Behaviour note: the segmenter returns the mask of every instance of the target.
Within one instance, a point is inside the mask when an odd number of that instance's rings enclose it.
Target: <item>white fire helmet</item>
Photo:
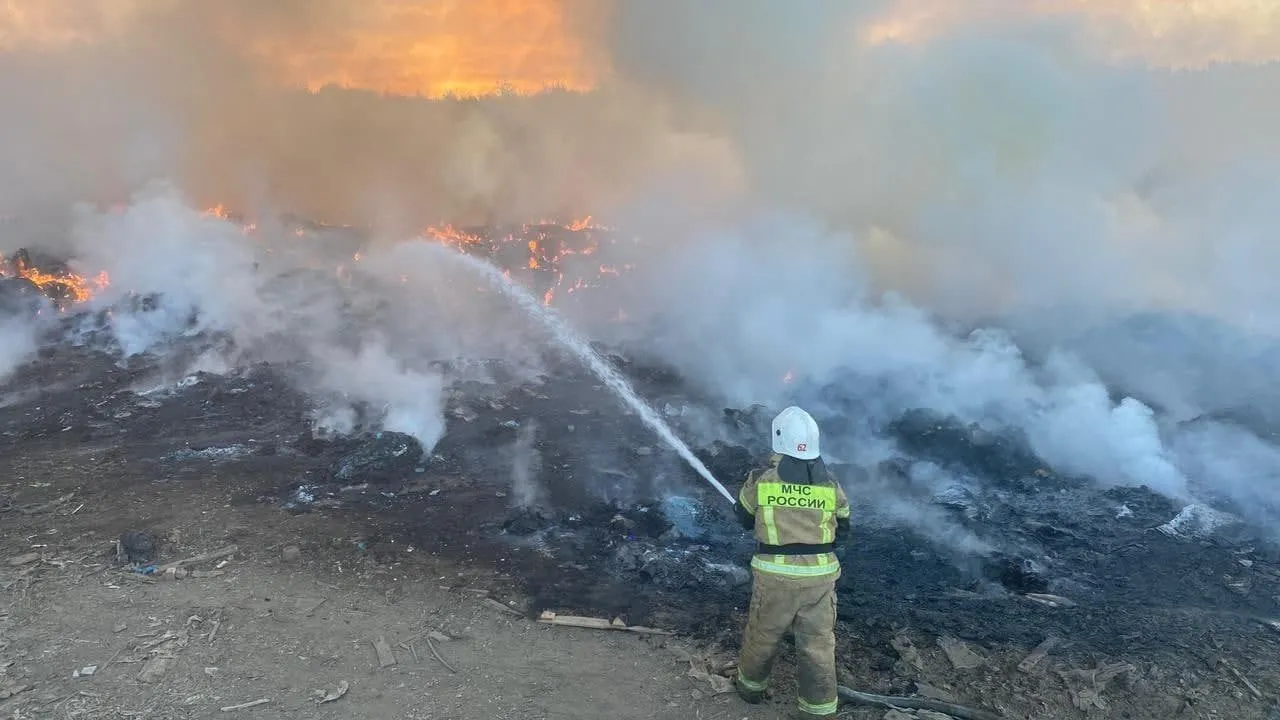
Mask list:
[[[820,456],[818,424],[811,415],[799,407],[792,406],[785,409],[775,417],[772,423],[772,444],[773,452],[803,460],[813,460]]]

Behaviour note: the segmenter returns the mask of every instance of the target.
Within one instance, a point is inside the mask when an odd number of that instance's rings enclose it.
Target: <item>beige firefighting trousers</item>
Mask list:
[[[836,617],[835,577],[797,579],[755,571],[747,623],[740,652],[738,684],[751,693],[765,690],[783,635],[790,629],[794,635],[797,654],[798,705],[802,713],[818,717],[834,717],[838,704],[834,628]]]

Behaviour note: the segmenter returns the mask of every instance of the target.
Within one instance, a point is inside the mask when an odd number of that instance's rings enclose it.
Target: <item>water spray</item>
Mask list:
[[[672,447],[698,474],[731,503],[735,502],[734,497],[712,474],[653,408],[640,398],[627,380],[582,338],[552,309],[542,304],[538,299],[504,275],[499,268],[486,261],[464,253],[453,251],[442,246],[435,246],[485,278],[530,315],[542,322],[559,342],[585,363],[592,372],[629,407],[639,415],[640,419]]]

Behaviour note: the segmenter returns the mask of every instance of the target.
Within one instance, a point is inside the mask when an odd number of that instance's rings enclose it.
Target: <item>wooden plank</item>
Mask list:
[[[592,629],[621,631],[639,634],[669,636],[674,634],[668,631],[641,626],[629,626],[616,618],[612,621],[601,618],[596,618],[576,616],[562,616],[550,611],[543,611],[537,621],[544,624]]]
[[[1061,642],[1060,638],[1050,635],[1043,641],[1025,658],[1017,666],[1020,671],[1027,673],[1033,673],[1038,672],[1038,667],[1045,659],[1051,650]]]

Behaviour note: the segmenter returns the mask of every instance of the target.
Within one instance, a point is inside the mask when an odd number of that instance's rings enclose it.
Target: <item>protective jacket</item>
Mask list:
[[[848,500],[843,490],[820,458],[807,461],[775,453],[768,467],[751,472],[740,491],[736,505],[740,520],[745,528],[753,531],[758,544],[752,563],[753,570],[796,579],[807,578],[831,581],[839,577],[840,565],[833,551],[847,536],[851,512]]]

